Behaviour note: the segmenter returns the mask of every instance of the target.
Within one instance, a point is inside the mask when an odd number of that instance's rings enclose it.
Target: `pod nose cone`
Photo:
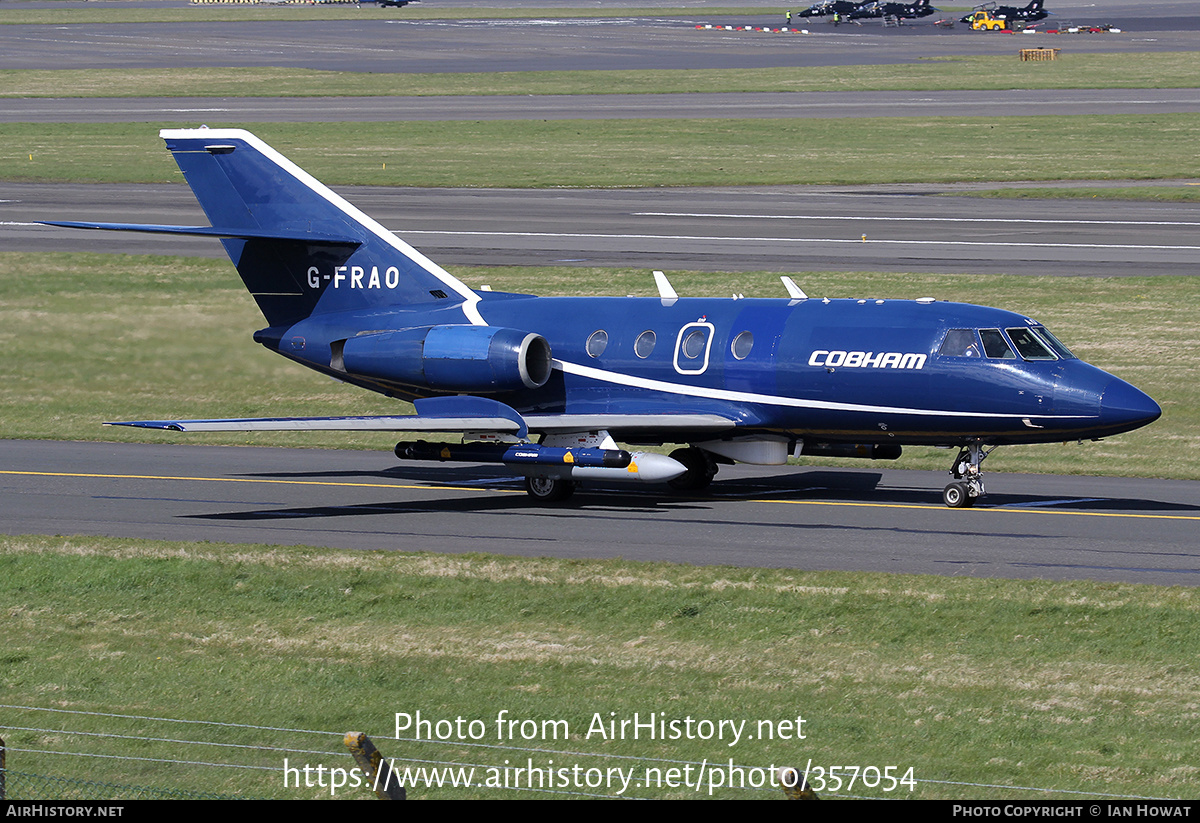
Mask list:
[[[1127,431],[1144,426],[1158,419],[1161,415],[1161,408],[1155,401],[1143,392],[1123,380],[1115,379],[1106,386],[1101,399],[1101,419],[1105,424],[1113,427],[1118,431]]]

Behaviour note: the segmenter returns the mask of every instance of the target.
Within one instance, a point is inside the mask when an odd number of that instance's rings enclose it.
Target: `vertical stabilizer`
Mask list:
[[[213,227],[242,278],[271,326],[288,325],[313,314],[350,310],[413,305],[430,308],[459,303],[469,323],[483,324],[475,305],[480,298],[457,279],[247,131],[230,129],[168,129],[160,132]]]

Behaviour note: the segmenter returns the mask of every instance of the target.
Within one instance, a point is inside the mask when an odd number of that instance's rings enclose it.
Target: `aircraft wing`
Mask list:
[[[735,428],[736,422],[720,415],[687,413],[534,415],[524,417],[510,407],[491,399],[468,396],[449,396],[416,400],[416,415],[372,416],[254,418],[126,421],[104,424],[187,432],[252,431],[371,431],[406,432],[491,432],[509,434],[524,438],[531,431],[542,433],[600,430],[647,433],[674,431],[705,432],[715,433]]]
[[[529,433],[525,421],[514,409],[491,399],[468,396],[449,396],[416,400],[416,415],[273,418],[208,419],[168,421],[132,421],[107,424],[190,432],[237,431],[358,431],[437,432],[483,431],[513,434],[523,438]]]
[[[190,432],[253,431],[367,431],[422,432],[486,431],[517,433],[522,428],[520,423],[500,417],[429,418],[418,415],[401,415],[397,416],[365,416],[170,420],[155,420],[107,422],[103,425],[122,426]]]

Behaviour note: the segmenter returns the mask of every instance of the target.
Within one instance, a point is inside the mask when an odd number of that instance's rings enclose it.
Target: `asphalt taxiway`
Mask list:
[[[896,185],[888,186],[802,186],[618,190],[543,190],[338,188],[347,199],[439,263],[455,265],[593,265],[717,271],[775,271],[870,270],[1109,276],[1194,274],[1200,247],[1200,204],[1090,200],[1004,200],[956,196],[979,186]],[[0,243],[10,251],[84,251],[224,257],[220,244],[210,238],[86,231],[40,226],[34,220],[106,220],[120,222],[206,225],[206,219],[186,186],[6,184],[0,191]],[[1200,181],[1171,181],[1177,187]]]
[[[884,29],[878,21],[836,28],[823,21],[809,24],[809,34],[697,29],[705,23],[782,24],[782,20],[747,17],[713,18],[700,11],[689,17],[579,19],[459,20],[386,20],[290,21],[282,8],[278,19],[249,22],[122,23],[98,25],[0,25],[0,69],[77,69],[116,68],[288,67],[298,69],[389,73],[539,71],[566,70],[815,67],[908,63],[924,59],[984,55],[1010,55],[1025,47],[1053,47],[1078,52],[1196,51],[1198,22],[1195,14],[1161,18],[1140,14],[1104,14],[1103,22],[1123,23],[1122,33],[1087,35],[989,35],[934,26],[929,18],[894,29]]]
[[[1086,579],[1191,586],[1200,584],[1200,482],[988,473],[988,495],[976,509],[950,510],[939,503],[944,473],[867,469],[727,467],[705,496],[676,496],[661,488],[581,490],[568,504],[545,508],[532,505],[516,479],[494,466],[400,464],[388,453],[172,445],[0,441],[0,531],[10,534],[101,535],[117,537],[313,545],[362,550],[492,552],[524,556],[593,557],[818,570],[833,569],[1015,578]]]

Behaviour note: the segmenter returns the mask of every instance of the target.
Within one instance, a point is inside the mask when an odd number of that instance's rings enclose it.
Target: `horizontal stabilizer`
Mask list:
[[[142,224],[59,221],[39,221],[44,225],[72,228],[204,236],[223,238],[282,240],[339,245],[356,248],[362,244],[361,240],[343,236],[334,236],[318,232],[277,229],[229,228]]]

